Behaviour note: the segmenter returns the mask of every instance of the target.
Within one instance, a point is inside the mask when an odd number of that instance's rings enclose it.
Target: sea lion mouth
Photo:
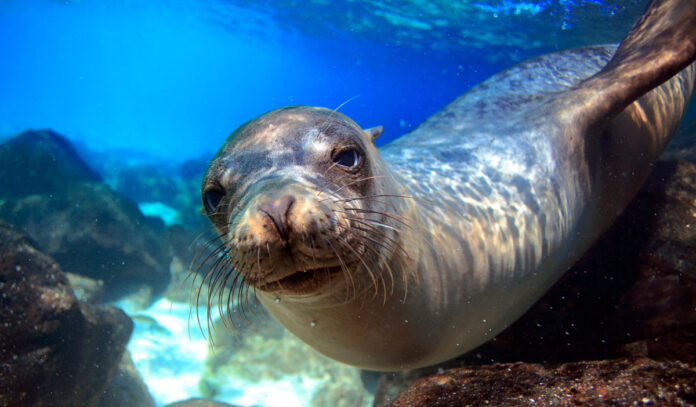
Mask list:
[[[322,267],[314,269],[303,270],[299,270],[292,274],[281,279],[266,283],[261,284],[256,288],[269,292],[289,292],[295,294],[309,294],[316,291],[331,281],[344,272],[352,270],[352,263],[345,266],[345,270],[343,266],[336,266]]]

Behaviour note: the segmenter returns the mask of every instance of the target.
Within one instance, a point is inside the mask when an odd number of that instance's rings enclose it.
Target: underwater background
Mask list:
[[[127,148],[169,159],[209,157],[233,129],[251,118],[279,106],[305,104],[338,108],[363,126],[385,125],[382,143],[405,133],[476,83],[513,64],[544,53],[579,46],[620,41],[648,2],[644,1],[550,0],[531,2],[503,0],[495,1],[230,1],[215,0],[203,1],[102,1],[1,0],[0,7],[0,135],[7,137],[26,129],[49,127],[93,149]]]
[[[114,238],[149,250],[156,240],[167,241],[150,260],[136,260],[136,248],[122,249],[127,261],[115,254],[107,260],[96,260],[93,249],[58,250],[52,242],[55,235],[71,235],[69,218],[35,227],[26,212],[45,214],[52,206],[21,210],[7,206],[28,180],[0,183],[0,218],[14,224],[49,252],[64,271],[96,280],[99,294],[96,300],[81,291],[81,280],[70,279],[78,298],[88,302],[113,304],[125,310],[135,325],[127,346],[134,366],[147,388],[153,405],[160,406],[194,397],[206,397],[240,406],[370,406],[377,376],[330,361],[312,351],[266,317],[262,310],[249,334],[232,335],[222,326],[206,332],[206,310],[200,307],[201,331],[190,303],[191,282],[184,279],[205,246],[198,237],[211,229],[200,213],[200,181],[207,162],[228,135],[245,121],[280,106],[303,104],[337,108],[365,128],[384,124],[378,145],[400,137],[480,81],[525,59],[567,48],[620,41],[646,7],[647,0],[546,0],[536,1],[496,0],[355,0],[337,1],[315,0],[0,0],[0,143],[23,133],[34,142],[48,144],[69,155],[73,148],[90,169],[78,170],[91,182],[101,182],[118,196],[97,188],[94,192],[70,192],[91,200],[96,193],[108,198],[95,204],[105,206],[124,197],[140,212],[148,231],[140,233],[140,219],[131,230],[124,226]],[[678,135],[679,146],[687,149],[694,145],[696,110],[692,104],[683,121],[691,131]],[[43,161],[19,161],[12,173],[21,179]],[[116,270],[132,277],[132,285],[115,276]],[[216,352],[209,348],[208,337],[215,338]],[[124,270],[139,261],[139,269]]]

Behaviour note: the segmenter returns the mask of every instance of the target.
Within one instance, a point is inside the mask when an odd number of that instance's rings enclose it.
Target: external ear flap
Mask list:
[[[372,142],[374,142],[377,137],[382,134],[383,130],[384,129],[382,125],[374,127],[371,128],[365,129],[364,130],[370,137]]]

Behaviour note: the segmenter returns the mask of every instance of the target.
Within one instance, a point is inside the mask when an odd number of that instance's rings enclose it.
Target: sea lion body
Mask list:
[[[419,285],[409,289],[409,297],[425,295],[414,291],[439,292],[436,300],[415,307],[430,310],[421,327],[416,330],[426,337],[434,332],[458,332],[431,341],[440,352],[415,365],[425,365],[451,358],[492,338],[520,316],[574,263],[615,218],[643,184],[660,153],[676,130],[693,87],[695,69],[693,65],[668,82],[641,98],[616,117],[600,134],[588,136],[567,131],[583,127],[563,122],[575,116],[554,102],[556,93],[567,89],[599,71],[614,53],[614,46],[584,48],[550,55],[526,62],[483,83],[429,119],[411,133],[381,149],[382,157],[393,169],[395,176],[418,201],[415,212],[405,215],[432,233],[420,243]],[[527,93],[523,86],[542,82],[546,88]],[[448,272],[427,273],[428,269]],[[515,94],[502,89],[518,89]],[[594,137],[596,143],[586,143]]]
[[[377,150],[372,143],[379,130],[364,131],[348,117],[322,108],[294,107],[275,110],[244,124],[228,139],[214,159],[203,181],[203,204],[232,256],[209,271],[206,280],[238,279],[253,287],[262,304],[289,330],[325,355],[349,364],[375,370],[410,369],[448,360],[489,340],[523,314],[603,232],[636,193],[679,124],[696,77],[693,40],[680,63],[642,79],[635,63],[636,50],[644,51],[647,31],[653,38],[670,40],[652,29],[679,14],[673,8],[689,2],[654,2],[645,17],[625,40],[612,60],[615,46],[594,46],[552,54],[523,63],[487,80],[443,109],[410,133]],[[696,21],[688,13],[686,37],[696,32]],[[621,80],[639,77],[638,85]]]

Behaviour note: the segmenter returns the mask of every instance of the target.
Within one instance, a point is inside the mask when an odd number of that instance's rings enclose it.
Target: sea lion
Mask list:
[[[249,121],[232,133],[212,160],[202,183],[203,207],[220,235],[219,258],[204,278],[215,292],[227,295],[228,304],[245,290],[230,291],[241,281],[285,327],[323,354],[345,363],[373,370],[412,369],[450,359],[486,342],[522,315],[580,256],[624,208],[644,182],[652,166],[675,131],[692,91],[696,68],[696,8],[691,0],[653,1],[620,46],[594,46],[551,54],[527,61],[489,79],[444,108],[413,131],[378,150],[373,143],[382,128],[364,130],[346,116],[332,110],[303,106],[276,109]]]

